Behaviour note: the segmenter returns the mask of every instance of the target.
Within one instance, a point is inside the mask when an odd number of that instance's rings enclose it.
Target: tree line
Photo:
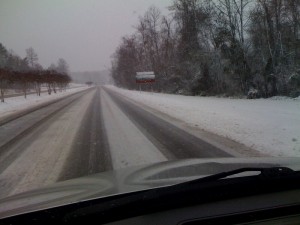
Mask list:
[[[52,64],[45,70],[38,62],[38,55],[32,47],[26,49],[26,57],[22,58],[11,51],[8,51],[0,42],[0,98],[2,103],[5,99],[5,92],[9,89],[13,89],[23,91],[25,99],[27,97],[28,91],[34,89],[37,95],[40,96],[41,94],[41,86],[47,87],[47,91],[50,96],[52,92],[56,93],[58,89],[61,91],[66,88],[71,81],[71,77],[68,75],[69,69],[67,62],[61,58],[58,60],[57,65]]]
[[[162,15],[159,9],[153,6],[140,18],[136,26],[136,30],[132,35],[124,37],[113,56],[111,74],[116,85],[130,89],[136,89],[135,74],[139,71],[155,71],[157,83],[153,86],[158,92],[178,93],[192,95],[214,95],[218,94],[231,95],[247,95],[251,97],[269,97],[277,95],[285,95],[295,97],[300,96],[300,0],[219,0],[215,1],[207,0],[174,0],[170,6],[168,16]]]

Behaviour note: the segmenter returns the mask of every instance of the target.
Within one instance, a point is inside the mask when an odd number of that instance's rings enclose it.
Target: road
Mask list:
[[[143,107],[106,88],[98,87],[76,93],[19,117],[1,124],[0,129],[0,197],[8,196],[57,182],[108,170],[124,168],[124,167],[184,158],[231,157],[231,154],[182,129]]]

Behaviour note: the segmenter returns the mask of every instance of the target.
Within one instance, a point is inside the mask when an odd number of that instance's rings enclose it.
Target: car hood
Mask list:
[[[89,176],[61,182],[35,190],[0,199],[0,218],[6,217],[59,206],[115,195],[167,186],[218,173],[246,167],[288,167],[294,170],[300,170],[300,158],[221,158],[217,159],[190,159],[175,161],[170,161],[141,166],[122,169],[105,172]]]

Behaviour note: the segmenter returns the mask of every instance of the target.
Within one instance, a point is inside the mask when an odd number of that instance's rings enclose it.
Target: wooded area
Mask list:
[[[294,0],[175,0],[169,8],[170,14],[165,16],[154,6],[150,7],[144,16],[140,17],[134,34],[122,38],[122,42],[116,51],[113,57],[111,74],[116,85],[130,89],[138,89],[134,79],[137,71],[154,71],[156,75],[156,83],[153,88],[159,92],[193,95],[248,95],[249,98],[266,97],[281,95],[296,97],[300,95],[300,40],[299,36],[300,8],[300,0]]]
[[[49,95],[53,92],[55,93],[59,90],[64,90],[71,81],[71,79],[68,73],[68,66],[67,62],[63,58],[59,59],[57,65],[53,64],[47,69],[43,69],[43,68],[38,62],[38,56],[35,52],[33,48],[28,48],[26,51],[26,57],[22,59],[22,58],[12,52],[7,51],[7,50],[0,42],[0,96],[1,102],[4,102],[5,93],[8,89],[21,90],[24,94],[25,99],[27,94],[30,89],[34,89],[39,97],[41,93],[41,87],[43,86],[47,87],[47,91]]]

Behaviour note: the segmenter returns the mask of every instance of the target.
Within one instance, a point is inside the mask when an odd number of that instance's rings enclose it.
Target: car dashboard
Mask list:
[[[169,210],[139,216],[109,223],[105,223],[108,225],[121,225],[130,224],[134,225],[143,224],[183,225],[192,225],[201,224],[205,225],[212,224],[257,224],[261,225],[270,224],[286,224],[300,224],[300,190],[294,190],[277,193],[266,194],[260,195],[213,202]]]

